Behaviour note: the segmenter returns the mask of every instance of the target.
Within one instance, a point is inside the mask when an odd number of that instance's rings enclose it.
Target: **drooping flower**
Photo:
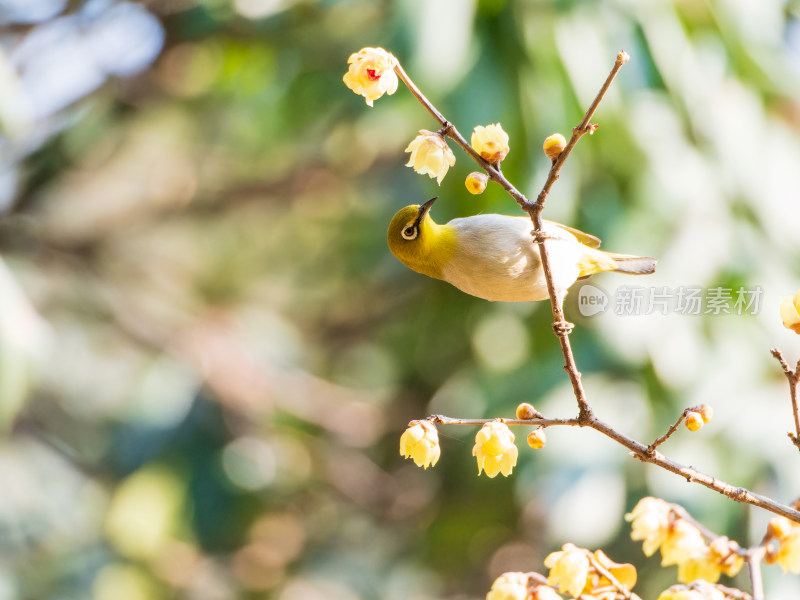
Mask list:
[[[481,194],[486,188],[488,180],[488,176],[486,173],[476,172],[472,172],[467,177],[465,181],[465,185],[467,189],[471,194],[476,195]]]
[[[509,135],[504,131],[499,123],[486,126],[476,126],[471,136],[471,146],[480,156],[490,163],[499,163],[505,158],[509,151]]]
[[[730,577],[735,576],[741,569],[744,563],[744,559],[737,551],[738,545],[725,536],[720,536],[709,543],[709,549],[713,558],[723,573]]]
[[[800,335],[800,292],[792,298],[790,297],[780,297],[780,313],[784,327],[790,329]]]
[[[486,600],[525,600],[528,596],[528,575],[521,572],[507,572],[499,576],[493,583],[490,590],[486,596]]]
[[[800,527],[793,527],[790,533],[779,541],[777,557],[777,562],[785,572],[788,571],[796,574],[800,574]]]
[[[491,479],[499,473],[508,476],[516,464],[518,456],[518,450],[514,443],[515,436],[504,423],[497,421],[492,421],[483,425],[476,435],[473,454],[477,459],[479,474],[484,470]]]
[[[562,546],[562,550],[551,553],[544,559],[544,565],[550,569],[547,580],[548,585],[557,586],[560,592],[570,594],[577,597],[582,593],[586,585],[589,574],[590,563],[585,550],[578,548],[572,544],[568,543]]]
[[[594,560],[613,576],[618,583],[630,590],[634,587],[637,581],[637,574],[636,569],[631,563],[617,563],[613,561],[601,550],[596,550],[593,554]],[[611,585],[611,581],[594,567],[591,569],[590,580],[594,579],[593,589],[599,587],[606,587]]]
[[[528,434],[526,439],[529,446],[533,449],[541,449],[545,447],[547,441],[545,432],[543,427],[539,427],[533,431]]]
[[[643,541],[643,551],[646,556],[651,556],[659,549],[666,539],[668,534],[671,520],[671,509],[668,503],[663,500],[652,497],[645,497],[639,501],[632,511],[625,515],[625,519],[632,522],[631,539]]]
[[[678,571],[677,578],[680,583],[690,583],[697,580],[702,580],[712,583],[716,583],[720,577],[721,571],[720,565],[707,547],[701,551],[697,551],[692,558],[686,559],[682,562],[678,563]]]
[[[437,183],[441,183],[449,168],[455,164],[455,156],[446,143],[442,135],[425,130],[420,130],[418,136],[410,142],[405,151],[410,153],[410,157],[406,166],[411,167],[420,174],[427,174],[432,178],[437,178]]]
[[[406,458],[412,457],[416,465],[426,469],[430,466],[434,466],[437,462],[441,453],[440,449],[437,429],[430,423],[426,421],[417,421],[411,423],[401,436],[400,441],[400,454]]]
[[[343,79],[344,83],[355,93],[363,96],[368,106],[373,107],[373,101],[379,98],[385,93],[394,94],[398,86],[398,79],[394,69],[398,62],[394,56],[382,48],[365,47],[359,51],[350,55],[348,60],[349,68]]]
[[[683,519],[677,519],[671,524],[665,540],[661,545],[662,566],[667,566],[675,564],[680,565],[689,561],[702,559],[707,551],[705,541],[701,533],[694,525]]]

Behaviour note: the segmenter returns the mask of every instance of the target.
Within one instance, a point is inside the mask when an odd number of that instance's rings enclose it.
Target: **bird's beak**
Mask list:
[[[418,210],[418,214],[417,223],[421,222],[423,220],[438,197],[434,197],[429,200],[420,206]]]

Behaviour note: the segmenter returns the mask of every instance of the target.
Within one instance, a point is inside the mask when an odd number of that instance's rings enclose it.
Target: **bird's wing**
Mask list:
[[[602,241],[597,237],[574,228],[556,222],[545,220],[545,222],[560,228],[575,236],[579,242],[591,248],[598,248]]]

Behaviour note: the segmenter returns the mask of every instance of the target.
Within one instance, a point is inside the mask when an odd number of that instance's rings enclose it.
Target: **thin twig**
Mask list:
[[[617,591],[627,600],[641,600],[638,596],[630,591],[627,587],[617,580],[615,576],[595,558],[594,554],[590,552],[587,552],[587,557],[592,566],[597,572],[608,580],[616,591]]]
[[[792,407],[795,424],[795,433],[786,433],[794,445],[800,450],[800,408],[798,400],[798,389],[800,386],[800,360],[793,372],[784,359],[781,352],[776,348],[772,348],[771,353],[780,364],[789,383]]]
[[[759,545],[748,550],[745,555],[745,559],[747,563],[751,582],[752,596],[752,600],[764,600],[764,591],[761,567],[761,563],[766,551],[765,545]]]
[[[701,406],[695,406],[686,408],[672,426],[668,429],[666,433],[655,440],[648,446],[648,453],[652,454],[656,447],[662,444],[666,441],[676,432],[680,425],[690,412],[698,412]]]

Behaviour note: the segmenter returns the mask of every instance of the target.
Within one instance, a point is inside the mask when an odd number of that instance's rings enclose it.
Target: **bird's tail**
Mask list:
[[[605,252],[600,250],[587,248],[584,258],[579,264],[580,272],[579,278],[584,278],[596,273],[608,271],[639,275],[654,273],[657,262],[655,258]]]

